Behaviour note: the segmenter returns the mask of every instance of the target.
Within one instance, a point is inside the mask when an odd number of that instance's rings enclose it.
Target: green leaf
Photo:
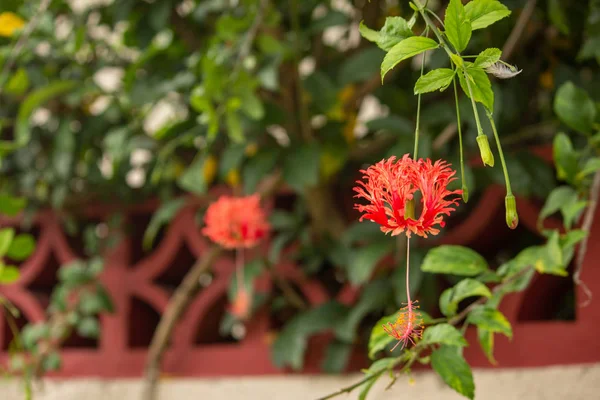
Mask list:
[[[468,297],[479,296],[490,298],[492,294],[486,285],[474,279],[467,278],[462,280],[452,288],[447,290],[449,294],[446,294],[443,299],[444,301],[442,304],[442,297],[440,297],[440,307],[445,316],[450,316],[456,314],[460,302]]]
[[[379,40],[380,36],[380,35],[379,31],[374,30],[368,27],[364,24],[364,21],[361,21],[359,25],[359,31],[362,37],[363,37],[369,41],[375,43]]]
[[[19,279],[20,275],[20,272],[18,268],[14,266],[10,266],[0,265],[0,284],[11,284],[15,282]]]
[[[467,46],[471,38],[472,30],[470,19],[468,18],[461,0],[451,0],[446,10],[445,18],[444,22],[446,31],[446,35],[451,43],[458,53],[462,52]]]
[[[387,241],[382,241],[377,243],[371,244],[352,251],[350,262],[347,267],[348,278],[351,283],[355,285],[358,285],[363,283],[369,279],[376,265],[391,251],[393,244]]]
[[[17,261],[22,261],[31,255],[34,250],[36,245],[35,240],[33,236],[29,234],[18,234],[13,240],[6,254],[10,259]]]
[[[553,156],[557,172],[557,178],[560,180],[565,180],[570,183],[575,183],[576,176],[578,172],[578,154],[573,148],[571,141],[568,136],[563,133],[560,133],[555,136],[553,143]]]
[[[548,0],[547,7],[548,5],[548,15],[553,25],[563,34],[568,35],[569,33],[568,19],[563,6],[565,4],[564,0]]]
[[[460,394],[472,400],[474,399],[474,392],[475,388],[471,369],[456,347],[443,345],[431,354],[431,364],[434,369],[446,383],[450,387]]]
[[[416,83],[414,89],[414,93],[417,94],[423,93],[432,92],[439,89],[441,91],[445,90],[452,82],[454,75],[455,71],[451,69],[447,68],[440,68],[431,71],[424,75],[419,78]]]
[[[4,228],[0,229],[0,258],[4,257],[8,251],[10,247],[13,240],[15,234],[15,230],[12,228]]]
[[[18,113],[15,126],[15,142],[13,143],[15,147],[20,147],[29,142],[30,134],[30,117],[36,109],[51,99],[70,91],[77,87],[81,83],[74,81],[56,81],[31,92],[21,104]],[[5,141],[0,141],[0,144],[5,143]]]
[[[427,254],[421,268],[425,272],[470,276],[475,276],[488,270],[488,265],[484,258],[476,252],[466,247],[453,245],[443,245],[431,249]]]
[[[334,341],[327,348],[326,352],[325,357],[321,366],[323,371],[327,373],[342,373],[348,363],[353,348],[353,344]]]
[[[60,355],[58,351],[52,351],[43,358],[42,362],[42,366],[43,370],[47,372],[60,370],[59,369],[61,368],[62,362]]]
[[[588,234],[586,230],[576,229],[578,230],[573,230],[566,233],[561,238],[561,247],[566,248],[574,246],[585,238]]]
[[[500,49],[496,48],[488,48],[480,53],[475,60],[473,66],[479,68],[486,68],[494,64],[499,61],[502,53]]]
[[[246,162],[242,174],[244,189],[244,193],[249,194],[254,193],[258,184],[262,178],[264,178],[275,166],[279,157],[279,150],[268,149],[267,150],[259,151],[256,155]]]
[[[80,336],[88,338],[98,338],[100,331],[100,327],[98,321],[95,317],[85,317],[78,323],[77,328],[77,332]]]
[[[97,284],[96,290],[96,294],[100,302],[101,306],[100,311],[104,312],[113,313],[114,313],[115,309],[113,302],[108,293],[100,284]]]
[[[593,127],[596,116],[596,108],[593,101],[589,96],[586,91],[577,87],[570,81],[563,84],[558,90],[554,99],[554,111],[562,122],[569,127],[581,133],[589,133],[593,131]]]
[[[478,307],[469,313],[467,320],[470,323],[475,325],[479,328],[485,329],[491,332],[505,334],[508,338],[512,338],[512,329],[510,323],[500,311],[486,307]]]
[[[511,11],[505,6],[497,0],[473,0],[465,5],[465,10],[467,17],[471,22],[472,30],[482,29],[510,15]]]
[[[26,198],[20,197],[15,197],[8,195],[4,194],[0,194],[0,214],[7,216],[12,217],[16,216],[19,212],[21,212],[26,205]]]
[[[306,350],[309,336],[320,332],[334,328],[347,313],[347,308],[339,303],[333,301],[324,304],[318,307],[297,315],[286,325],[277,337],[272,348],[272,358],[274,363],[277,367],[282,368],[287,365],[296,370],[300,370],[304,362],[304,354]]]
[[[341,65],[337,76],[338,82],[342,87],[352,83],[363,82],[372,78],[377,72],[378,66],[383,58],[383,52],[379,49],[375,47],[369,47],[350,56],[346,58]]]
[[[226,178],[228,174],[231,170],[237,169],[241,164],[244,158],[244,153],[246,146],[245,144],[232,144],[226,148],[223,152],[220,157],[219,168],[219,176],[222,178]]]
[[[206,193],[207,187],[204,177],[204,167],[207,156],[203,155],[195,158],[192,163],[183,173],[178,179],[177,182],[178,186],[182,189],[195,194],[202,195]]]
[[[27,90],[29,86],[29,81],[27,73],[24,68],[19,68],[11,77],[7,84],[5,89],[6,93],[16,96],[22,96]]]
[[[497,363],[493,355],[494,343],[494,333],[487,329],[478,327],[477,330],[479,343],[484,353],[488,359],[491,364],[496,365]]]
[[[560,210],[565,204],[569,204],[577,201],[578,197],[577,193],[572,187],[568,186],[561,186],[552,190],[552,191],[547,198],[545,203],[542,209],[539,214],[538,223],[539,223],[549,216]]]
[[[362,21],[359,27],[359,30],[362,36],[366,39],[377,44],[379,48],[385,51],[389,51],[394,46],[403,40],[414,35],[407,22],[404,18],[397,16],[390,17],[387,17],[384,25],[379,32],[366,27]]]
[[[299,222],[295,215],[292,213],[281,210],[273,210],[269,216],[269,221],[273,229],[280,231],[288,230],[292,230],[298,227]]]
[[[412,57],[425,51],[434,49],[438,47],[438,43],[435,41],[429,38],[417,36],[413,36],[403,40],[388,51],[381,65],[381,71],[382,81],[386,74],[398,64],[402,61]]]
[[[350,343],[355,339],[358,327],[362,319],[371,312],[375,310],[382,309],[385,305],[389,304],[392,297],[392,290],[391,283],[387,280],[377,280],[366,285],[362,292],[360,299],[351,309],[346,316],[335,329],[336,337],[341,340]]]
[[[494,103],[494,94],[491,87],[491,83],[487,75],[483,69],[471,67],[459,74],[459,81],[464,92],[470,99],[471,97],[467,84],[466,79],[469,79],[469,84],[475,101],[482,103],[489,111],[493,111]]]
[[[537,254],[534,264],[535,269],[540,273],[551,274],[561,276],[568,276],[568,272],[566,271],[566,267],[563,256],[562,249],[560,245],[560,239],[558,231],[554,230],[551,234],[545,246],[542,246],[541,250]]]
[[[587,159],[585,164],[581,170],[577,175],[577,179],[582,179],[586,176],[590,174],[596,173],[600,168],[600,157],[593,157],[589,159]]]
[[[372,328],[368,345],[369,353],[369,358],[374,359],[377,353],[387,347],[391,343],[396,340],[390,336],[384,331],[383,326],[389,323],[394,323],[398,317],[398,313],[394,313],[394,314],[381,318]]]
[[[390,17],[387,17],[384,25],[379,32],[379,36],[376,43],[382,50],[389,51],[398,43],[407,38],[414,36],[414,34],[404,18],[397,16]]]
[[[284,159],[283,166],[283,178],[292,188],[301,193],[307,186],[313,186],[318,183],[319,173],[320,150],[317,145],[309,144],[304,144],[290,151]]]
[[[444,323],[429,327],[425,329],[421,343],[430,345],[433,344],[438,344],[462,347],[468,346],[468,343],[461,333],[456,328],[449,324]]]
[[[147,250],[151,247],[157,234],[162,226],[168,224],[185,204],[186,200],[183,198],[179,198],[170,200],[162,204],[159,208],[153,215],[144,234],[143,241],[143,247]]]

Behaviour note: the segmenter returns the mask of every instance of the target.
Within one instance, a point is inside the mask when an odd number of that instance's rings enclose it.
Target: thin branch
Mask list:
[[[291,0],[290,5],[290,15],[292,28],[294,32],[294,40],[296,48],[294,52],[294,74],[293,79],[295,86],[294,90],[296,97],[296,105],[298,113],[298,117],[300,132],[305,141],[312,141],[313,137],[312,128],[310,122],[310,117],[307,103],[304,98],[304,94],[302,82],[300,75],[299,68],[301,60],[301,52],[302,50],[300,36],[301,38],[301,28],[299,18],[299,13],[298,0]]]
[[[583,268],[585,256],[587,251],[587,246],[590,232],[596,211],[600,194],[600,171],[597,171],[594,176],[592,186],[590,190],[590,197],[588,206],[582,224],[581,229],[587,233],[586,237],[582,241],[580,245],[576,260],[576,264],[575,271],[573,275],[573,280],[575,284],[581,287],[587,298],[579,305],[582,307],[589,305],[592,300],[592,293],[588,286],[581,280],[580,276]]]
[[[449,123],[439,135],[435,139],[432,144],[432,148],[437,151],[438,151],[447,143],[452,139],[457,132],[458,127],[456,123]]]
[[[145,370],[145,384],[143,396],[144,399],[152,400],[156,399],[156,388],[160,372],[160,364],[164,352],[169,342],[169,339],[176,324],[183,313],[198,287],[198,282],[203,273],[209,269],[213,263],[223,250],[217,246],[213,246],[192,268],[186,275],[182,283],[176,290],[168,304],[164,314],[163,314],[155,332],[148,351],[148,359]]]
[[[384,368],[370,375],[368,375],[360,381],[356,382],[356,383],[349,386],[343,388],[337,391],[323,397],[316,399],[319,400],[327,400],[338,396],[347,393],[349,393],[355,389],[372,380],[379,377],[383,373],[388,369]]]
[[[504,45],[502,49],[502,55],[504,60],[507,61],[511,56],[516,46],[523,34],[524,30],[532,16],[536,6],[537,0],[529,0],[520,15],[514,27]]]
[[[343,388],[333,393],[316,400],[327,400],[352,391],[353,390],[370,381],[379,377],[384,372],[391,368],[389,367],[385,367],[368,375],[361,380],[349,386]],[[473,303],[460,313],[448,321],[449,324],[456,325],[466,318],[467,314],[476,307],[486,302],[489,299],[486,297],[482,297]],[[429,348],[429,345],[423,346],[419,343],[411,350],[412,354],[406,365],[398,372],[406,371],[425,349]],[[493,292],[498,292],[521,277],[531,270],[531,266],[522,270],[497,286],[493,290]],[[404,354],[398,358],[404,357]]]
[[[277,286],[281,289],[284,298],[293,306],[300,310],[306,310],[308,307],[303,298],[300,296],[289,282],[279,274],[275,267],[269,262],[267,262],[267,267],[271,275],[273,280]]]

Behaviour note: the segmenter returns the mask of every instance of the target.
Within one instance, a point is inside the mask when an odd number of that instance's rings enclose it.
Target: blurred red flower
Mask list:
[[[254,195],[243,197],[232,197],[223,195],[215,202],[210,205],[207,210],[205,216],[205,228],[202,229],[202,233],[221,246],[229,249],[236,248],[249,248],[255,246],[260,240],[266,236],[270,229],[264,210],[260,207],[260,196]]]
[[[366,199],[368,204],[355,204],[355,208],[363,214],[359,220],[367,219],[380,224],[382,232],[395,236],[405,231],[409,238],[413,233],[426,238],[428,234],[436,235],[440,231],[436,226],[444,227],[443,216],[450,214],[458,203],[461,190],[451,191],[447,189],[448,184],[456,178],[453,177],[455,173],[445,161],[438,160],[434,164],[428,159],[412,160],[407,153],[399,161],[393,156],[386,160],[381,161],[365,170],[360,170],[364,175],[362,180],[356,182],[360,185],[353,189],[357,194],[353,197]],[[413,199],[418,190],[421,196],[421,212],[418,218],[406,214],[407,206]]]

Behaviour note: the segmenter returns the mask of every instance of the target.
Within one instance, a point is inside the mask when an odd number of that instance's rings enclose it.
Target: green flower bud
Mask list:
[[[462,185],[462,198],[464,203],[466,203],[468,202],[469,194],[468,188],[466,184],[464,182]]]
[[[505,198],[506,220],[507,224],[510,229],[515,229],[518,225],[519,220],[516,205],[515,197],[511,194],[506,196]]]
[[[489,145],[488,139],[486,135],[478,135],[477,138],[477,142],[480,150],[480,154],[484,165],[487,165],[493,168],[494,164],[494,157]]]

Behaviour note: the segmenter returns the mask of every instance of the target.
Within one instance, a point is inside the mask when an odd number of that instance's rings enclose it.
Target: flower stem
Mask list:
[[[507,195],[512,195],[510,180],[505,160],[503,152],[500,141],[494,121],[492,113],[486,109],[486,113],[490,123],[496,142],[504,174]]]
[[[244,274],[243,268],[244,266],[244,255],[242,247],[236,247],[236,276],[237,290],[238,294],[245,289]]]
[[[420,121],[421,99],[421,93],[419,93],[417,103],[417,111],[416,122],[415,135],[414,153],[413,159],[417,161],[418,153],[419,136],[420,128]],[[421,67],[420,72],[420,76],[423,76],[424,69],[425,57],[426,51],[422,56]],[[425,31],[425,37],[427,37],[429,28],[428,26]]]
[[[484,135],[476,105],[473,94],[471,86],[469,79],[468,73],[466,72],[466,68],[463,68],[464,77],[469,94],[474,114],[476,124],[478,133],[478,136],[484,136]]]
[[[456,78],[453,79],[453,84],[455,100],[457,119],[457,127],[459,139],[460,168],[461,170],[461,180],[463,193],[462,194],[463,200],[466,204],[468,201],[468,188],[465,180],[464,171],[464,163],[463,150],[462,133],[461,122],[459,106],[458,97],[458,92],[456,82]]]

